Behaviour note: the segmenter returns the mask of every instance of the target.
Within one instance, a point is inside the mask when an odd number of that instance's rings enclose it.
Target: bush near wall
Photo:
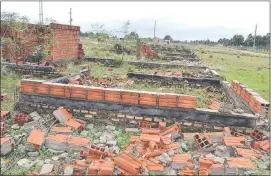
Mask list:
[[[48,40],[50,36],[53,36],[53,42],[50,46],[49,55],[44,59],[49,60],[57,60],[72,59],[82,57],[84,53],[82,46],[79,42],[80,42],[80,27],[78,26],[65,25],[61,24],[57,24],[51,23],[53,24],[47,25],[48,30],[44,30],[45,25],[41,29],[40,25],[30,24],[28,26],[28,31],[20,33],[4,29],[1,29],[1,37],[9,37],[16,41],[20,46],[20,52],[17,59],[21,59],[29,54],[34,46],[41,45],[46,45],[51,42]],[[12,58],[13,56],[10,49],[8,45],[2,47],[2,52],[3,58]],[[42,40],[38,39],[37,35],[44,35]],[[27,37],[27,41],[23,42],[20,38]]]

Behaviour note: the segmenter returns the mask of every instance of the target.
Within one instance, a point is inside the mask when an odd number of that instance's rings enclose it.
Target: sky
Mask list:
[[[126,20],[130,20],[130,31],[135,31],[142,37],[154,37],[154,21],[156,21],[156,37],[162,38],[169,33],[174,40],[205,40],[203,39],[217,40],[220,38],[230,38],[235,34],[241,34],[246,37],[249,33],[254,33],[255,25],[258,25],[257,34],[264,35],[269,32],[269,25],[270,21],[269,10],[269,2],[173,2],[144,2],[140,1],[136,2],[88,2],[84,1],[76,2],[69,1],[65,2],[61,2],[43,1],[43,10],[44,18],[54,18],[58,23],[65,24],[69,24],[69,11],[72,7],[72,24],[80,26],[82,32],[91,31],[91,24],[97,23],[104,24],[107,30],[120,30]],[[1,11],[17,12],[22,15],[28,16],[32,22],[37,22],[39,18],[39,3],[34,1],[19,2],[14,1],[10,2],[1,2]]]

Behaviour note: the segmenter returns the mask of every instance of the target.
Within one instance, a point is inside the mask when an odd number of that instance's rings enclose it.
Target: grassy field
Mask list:
[[[187,45],[191,48],[196,51],[196,54],[201,57],[204,62],[211,66],[217,67],[221,67],[221,70],[218,70],[219,73],[228,80],[226,81],[237,80],[245,84],[250,88],[257,92],[264,98],[269,101],[270,70],[269,65],[269,54],[255,53],[251,51],[242,51],[234,49],[230,49],[225,47],[213,47],[203,46]]]
[[[163,57],[165,57],[164,54],[160,54],[159,56],[160,56],[160,59],[156,58],[146,58],[144,57],[140,58],[136,58],[136,42],[134,41],[126,41],[124,45],[122,42],[120,42],[115,40],[104,43],[98,44],[97,41],[92,40],[88,39],[82,39],[81,42],[83,44],[85,55],[85,57],[93,57],[104,58],[122,60],[127,61],[131,61],[150,62],[160,62],[158,63],[168,62],[167,60],[161,59]],[[111,51],[114,47],[115,44],[120,44],[126,48],[132,52],[132,54],[131,55],[123,54],[117,54],[112,51]]]
[[[223,47],[214,47],[194,45],[187,45],[187,47],[195,51],[198,56],[202,58],[202,60],[210,66],[215,68],[221,75],[225,77],[227,81],[237,80],[245,84],[260,94],[264,98],[269,101],[269,76],[270,72],[269,63],[269,55],[265,53],[253,52],[252,50],[246,51]],[[91,57],[112,58],[122,60],[135,60],[145,62],[151,59],[143,58],[138,60],[135,55],[126,55],[116,54],[110,51],[113,47],[116,41],[103,44],[98,44],[94,41],[84,39],[82,42],[84,46],[86,57]],[[1,93],[8,93],[7,99],[2,102],[1,110],[12,110],[14,102],[14,96],[15,90],[23,76],[6,70],[1,70]],[[132,66],[124,65],[118,68],[114,68],[110,74],[117,76],[125,75],[128,72],[153,73],[154,70],[144,69],[139,69]],[[103,77],[107,70],[107,68],[96,64],[91,64],[93,76],[98,79]],[[143,89],[147,89],[151,91],[173,91],[166,87],[163,88],[158,85],[149,87],[144,84],[135,84],[134,88]],[[81,65],[69,64],[66,74],[77,73],[81,70]],[[134,42],[127,42],[126,47],[135,52],[136,47]],[[188,70],[180,69],[157,69],[157,71],[179,71],[183,72]],[[181,90],[175,93],[193,93]],[[151,61],[160,62],[165,62],[162,60],[156,60]],[[34,77],[38,79],[45,79],[38,77]]]
[[[202,58],[203,61],[216,70],[229,81],[233,80],[237,80],[245,84],[250,88],[257,92],[264,98],[269,101],[269,75],[270,71],[269,64],[269,53],[250,50],[239,50],[234,48],[222,47],[218,47],[199,45],[187,45],[187,47],[195,51],[198,56]],[[84,45],[84,50],[86,54],[86,57],[95,57],[121,59],[125,60],[150,61],[150,59],[145,58],[138,60],[135,55],[121,55],[110,52],[116,42],[111,42],[104,44],[100,44],[98,45],[96,41],[92,41],[85,38],[82,42]],[[127,47],[134,51],[136,47],[134,43],[127,43]],[[156,59],[151,61],[158,62],[165,62],[165,60]]]

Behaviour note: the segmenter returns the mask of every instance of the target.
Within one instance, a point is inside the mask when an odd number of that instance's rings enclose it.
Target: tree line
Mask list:
[[[254,43],[254,36],[251,34],[250,34],[245,38],[243,35],[237,34],[230,38],[231,39],[225,38],[221,38],[217,41],[212,41],[208,39],[206,40],[196,40],[188,42],[189,41],[185,41],[185,43],[199,44],[208,45],[214,45],[221,44],[225,46],[240,46],[249,47],[253,47]],[[267,35],[256,35],[255,40],[255,44],[256,48],[266,48],[266,49],[270,48],[270,33],[265,34]]]

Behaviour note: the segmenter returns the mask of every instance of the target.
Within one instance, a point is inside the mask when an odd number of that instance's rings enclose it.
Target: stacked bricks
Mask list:
[[[5,29],[1,29],[1,36],[12,37],[15,42],[19,44],[21,43],[19,56],[18,57],[19,60],[22,61],[22,58],[28,55],[31,51],[34,46],[40,45],[49,42],[49,36],[54,35],[54,41],[53,45],[49,46],[50,48],[49,55],[45,60],[56,60],[71,59],[78,58],[84,55],[84,50],[83,52],[82,44],[79,44],[80,38],[80,27],[76,26],[57,24],[53,24],[42,26],[46,29],[40,27],[40,25],[28,24],[28,28],[27,32],[16,33]],[[12,58],[13,56],[8,45],[3,46],[3,58]],[[44,35],[44,41],[39,41],[37,35]],[[27,41],[22,43],[20,36],[29,38]]]
[[[59,60],[76,58],[80,57],[80,53],[82,55],[83,53],[81,44],[79,44],[80,40],[80,27],[78,26],[63,25],[57,24],[52,24],[52,33],[54,33],[56,41],[56,44],[52,47],[51,52],[51,60]]]
[[[140,52],[140,56],[154,56],[152,57],[157,56],[157,52],[156,54],[148,45],[144,44],[143,43],[140,47],[140,51],[138,52]]]
[[[16,114],[14,120],[14,124],[23,125],[24,125],[24,123],[28,122],[29,118],[27,115],[21,113],[17,113],[19,114]]]
[[[183,95],[179,94],[165,93],[145,92],[141,92],[125,90],[107,88],[95,87],[91,87],[80,85],[63,84],[46,82],[40,81],[36,81],[28,79],[23,79],[20,84],[22,93],[47,95],[60,97],[64,97],[78,99],[83,99],[93,101],[102,101],[118,103],[130,104],[134,104],[148,106],[164,107],[183,108],[187,108],[196,109],[196,100],[197,100],[196,96]]]
[[[78,47],[78,57],[81,57],[85,55],[82,45],[83,44],[79,44]]]
[[[270,103],[265,100],[257,93],[250,89],[245,85],[235,80],[233,80],[230,87],[248,106],[256,113],[258,113],[266,117],[267,117],[269,111]]]
[[[3,137],[5,137],[6,132],[6,128],[4,122],[1,122],[0,127],[0,135],[1,139]]]

